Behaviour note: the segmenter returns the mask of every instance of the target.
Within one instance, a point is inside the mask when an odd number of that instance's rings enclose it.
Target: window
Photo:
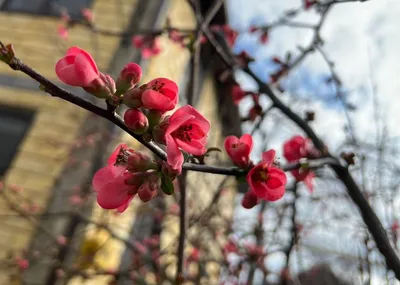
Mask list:
[[[63,9],[67,10],[72,19],[79,20],[82,16],[80,11],[84,8],[89,8],[94,0],[0,0],[1,10],[8,12],[14,12],[36,14],[43,15],[56,16],[60,16]]]
[[[24,137],[31,124],[33,118],[34,112],[28,110],[9,107],[10,106],[0,106],[0,177],[3,176],[6,171],[11,163],[18,149],[20,144]]]

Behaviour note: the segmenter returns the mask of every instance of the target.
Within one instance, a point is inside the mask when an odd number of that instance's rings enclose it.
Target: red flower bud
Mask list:
[[[123,103],[127,106],[131,108],[138,108],[142,106],[141,98],[144,91],[143,89],[137,88],[133,88],[129,90],[123,95]]]
[[[148,156],[140,152],[138,152],[134,151],[129,157],[127,163],[127,170],[134,173],[135,172],[144,172],[150,169],[155,169],[157,165],[156,164],[153,159],[152,159]]]
[[[259,199],[258,198],[252,191],[247,191],[249,192],[246,192],[242,200],[242,203],[241,203],[244,208],[249,209],[253,208],[255,206],[259,203]]]
[[[140,199],[144,202],[148,202],[149,201],[157,195],[157,192],[161,185],[161,179],[156,175],[152,175],[139,187],[138,191],[138,195]]]
[[[122,69],[116,82],[117,89],[119,94],[122,94],[133,87],[141,80],[142,74],[142,70],[140,66],[137,64],[132,62],[130,63],[129,63]]]
[[[142,134],[146,132],[148,128],[149,125],[148,120],[144,113],[137,109],[130,109],[125,112],[124,117],[124,121],[127,127],[131,129],[136,133],[138,134]]]
[[[83,88],[85,91],[99,98],[103,98],[106,99],[112,97],[112,96],[116,91],[115,83],[113,79],[108,75],[107,74],[99,73],[99,75],[97,78],[93,80],[89,86]]]

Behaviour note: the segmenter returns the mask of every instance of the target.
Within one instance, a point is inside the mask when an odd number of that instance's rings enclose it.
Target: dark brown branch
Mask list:
[[[375,241],[380,252],[385,258],[387,266],[394,271],[397,279],[400,280],[400,261],[393,248],[379,219],[363,195],[360,189],[350,174],[347,167],[341,166],[338,162],[337,164],[331,165],[336,174],[346,187],[349,195],[360,210],[363,219]],[[272,100],[273,104],[285,114],[289,118],[299,126],[312,140],[315,146],[324,153],[326,157],[334,158],[326,149],[323,143],[308,124],[300,117],[289,108],[276,96],[268,85],[263,83],[247,66],[244,70],[258,83],[260,92],[265,94]]]
[[[177,261],[176,284],[178,285],[183,284],[184,280],[183,263],[184,265],[184,253],[186,234],[187,221],[186,212],[187,209],[186,204],[186,185],[187,171],[183,171],[181,175],[178,178],[180,198],[180,220],[179,235],[177,255]]]
[[[111,112],[107,110],[97,106],[59,87],[44,77],[16,58],[15,57],[9,65],[12,69],[20,71],[26,74],[41,84],[44,89],[44,91],[55,97],[58,97],[83,108],[110,121],[122,129],[141,143],[162,159],[166,160],[166,153],[153,143],[144,141],[142,136],[136,134],[128,128],[126,126],[123,121],[121,117],[114,112]]]

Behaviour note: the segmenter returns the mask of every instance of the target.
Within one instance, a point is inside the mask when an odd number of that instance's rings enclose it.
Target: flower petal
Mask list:
[[[276,151],[272,149],[270,150],[269,150],[265,152],[263,152],[262,157],[262,161],[266,163],[267,163],[268,166],[272,164],[273,163],[275,158],[276,152]]]
[[[175,141],[170,135],[166,135],[167,156],[167,162],[171,167],[172,168],[176,170],[181,168],[184,159],[182,154],[178,147],[178,146]]]
[[[196,140],[191,140],[190,143],[187,143],[182,141],[178,139],[175,140],[175,141],[178,146],[182,149],[191,154],[196,155],[202,155],[207,151],[203,144],[200,142]]]
[[[127,146],[126,144],[119,144],[110,156],[107,162],[108,165],[115,165],[117,157],[120,152],[121,148],[126,150]]]
[[[169,119],[169,123],[170,123],[167,129],[165,134],[167,135],[170,134],[176,130],[187,122],[193,118],[193,116],[191,115],[184,115],[180,117],[175,117],[175,119],[173,120]]]
[[[144,91],[142,95],[142,99],[143,107],[147,109],[150,109],[164,111],[169,111],[174,109],[176,104],[175,100],[171,100],[170,98],[159,92],[151,89],[148,89]]]
[[[113,174],[110,166],[106,166],[98,170],[95,174],[92,180],[92,185],[95,191],[97,192],[101,189],[112,180],[113,180],[115,176]]]
[[[123,176],[119,179],[115,179],[102,187],[98,192],[97,201],[100,206],[105,209],[115,209],[120,207],[126,203],[130,199],[132,195],[129,195],[128,192],[131,186],[125,184]]]

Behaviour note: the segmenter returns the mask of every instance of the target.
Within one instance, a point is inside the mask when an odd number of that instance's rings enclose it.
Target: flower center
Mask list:
[[[175,131],[173,132],[173,136],[185,142],[190,142],[193,134],[191,132],[193,128],[192,124],[188,124],[190,125],[185,125],[181,126]]]
[[[238,148],[242,146],[243,145],[245,144],[241,142],[237,142],[239,143],[234,143],[232,144],[232,148]]]
[[[151,87],[151,89],[155,90],[156,91],[160,91],[158,90],[162,89],[165,84],[166,83],[158,82],[160,81],[155,81]]]
[[[262,171],[258,174],[260,174],[260,180],[264,182],[267,181],[267,180],[269,176],[267,172],[266,171]]]

